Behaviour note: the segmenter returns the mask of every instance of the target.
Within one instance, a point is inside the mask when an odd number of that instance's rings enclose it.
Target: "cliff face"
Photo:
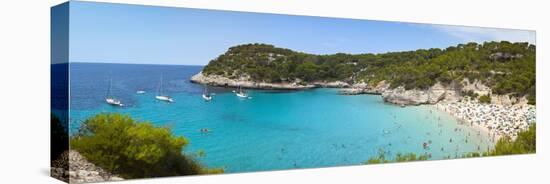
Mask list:
[[[461,97],[456,87],[452,86],[445,87],[439,83],[437,83],[429,89],[423,90],[414,89],[412,90],[407,90],[403,87],[399,87],[392,89],[388,86],[391,86],[384,81],[380,81],[376,86],[369,86],[359,87],[359,85],[356,85],[352,88],[341,89],[340,94],[347,95],[370,94],[374,94],[381,95],[384,101],[388,103],[396,104],[401,105],[414,105],[429,104],[433,104],[437,103],[441,101],[451,102],[458,101]]]
[[[517,104],[527,104],[528,102],[525,96],[521,97],[516,97],[512,95],[497,95],[492,93],[490,88],[476,81],[470,83],[466,79],[461,86],[455,85],[444,86],[439,83],[437,83],[429,89],[423,90],[406,90],[402,87],[391,89],[388,88],[384,89],[381,95],[385,102],[401,105],[412,105],[431,104],[435,104],[439,102],[443,102],[447,103],[456,102],[463,98],[462,92],[471,91],[479,96],[482,95],[491,95],[491,104],[502,105],[507,106]]]
[[[456,100],[457,96],[455,91],[447,88],[438,83],[427,90],[416,90],[418,89],[410,90],[406,90],[402,87],[398,87],[394,89],[389,89],[384,91],[381,95],[385,102],[402,105],[410,105],[433,104],[440,102],[438,101],[447,100]]]
[[[338,81],[334,81],[332,82],[314,82],[313,85],[319,87],[336,88],[345,88],[350,87],[350,84],[346,83],[347,82]]]
[[[343,95],[353,95],[368,94],[381,95],[384,91],[388,90],[390,85],[385,82],[387,81],[381,81],[375,86],[370,86],[367,84],[362,82],[360,83],[354,84],[349,88],[347,88],[341,89],[339,93]]]
[[[211,75],[206,76],[201,72],[191,77],[191,82],[202,84],[206,84],[214,86],[229,87],[239,87],[257,89],[307,89],[314,88],[316,85],[310,84],[302,85],[296,82],[294,83],[274,83],[258,82],[252,81],[247,78],[233,79],[218,75]]]
[[[528,101],[526,97],[524,96],[519,98],[514,96],[508,95],[491,95],[491,103],[494,104],[502,105],[507,106],[517,104],[528,104]]]
[[[254,81],[247,77],[242,77],[237,79],[233,79],[219,75],[215,75],[211,74],[209,75],[205,75],[201,72],[191,77],[190,81],[195,83],[211,85],[211,86],[230,87],[238,87],[254,89],[265,89],[286,90],[290,90],[309,89],[318,87],[335,88],[344,88],[352,86],[345,82],[340,81],[336,81],[328,82],[321,81],[306,83],[300,81],[296,81],[291,83],[287,82],[275,83],[262,82]]]

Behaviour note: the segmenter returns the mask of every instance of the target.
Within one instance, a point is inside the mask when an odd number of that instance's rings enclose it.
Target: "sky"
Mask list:
[[[73,62],[154,64],[197,65],[206,65],[209,61],[226,52],[229,47],[248,43],[264,43],[312,54],[357,53],[379,53],[434,48],[444,48],[462,43],[506,40],[514,42],[528,42],[535,44],[535,31],[438,25],[347,19],[238,12],[132,5],[71,1],[70,7],[69,60]]]

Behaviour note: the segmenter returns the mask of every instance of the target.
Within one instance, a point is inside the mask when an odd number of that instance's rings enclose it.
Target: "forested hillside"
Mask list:
[[[210,62],[203,70],[204,75],[216,74],[231,78],[248,77],[252,80],[275,83],[284,82],[344,81],[351,84],[360,82],[364,82],[372,85],[384,80],[390,83],[392,87],[403,86],[407,89],[427,89],[439,81],[445,86],[454,81],[459,83],[466,78],[471,81],[478,80],[490,87],[495,94],[509,94],[519,96],[527,95],[530,101],[534,104],[535,92],[535,44],[503,42],[486,42],[482,44],[474,43],[461,44],[443,49],[435,48],[401,52],[391,52],[379,54],[348,54],[340,53],[328,55],[316,55],[298,52],[265,44],[248,44],[231,47],[228,51]]]

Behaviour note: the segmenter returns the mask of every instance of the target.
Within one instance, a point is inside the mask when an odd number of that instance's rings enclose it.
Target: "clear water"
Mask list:
[[[170,125],[175,135],[182,135],[190,139],[191,143],[184,151],[190,154],[203,149],[207,155],[198,159],[209,167],[224,167],[227,172],[240,172],[350,165],[360,164],[377,155],[381,149],[392,155],[399,153],[431,154],[433,159],[441,159],[448,156],[454,157],[463,153],[477,151],[478,147],[483,151],[492,146],[485,135],[478,135],[478,131],[458,124],[452,117],[430,106],[400,107],[383,103],[381,96],[371,95],[346,96],[338,95],[336,89],[319,89],[299,91],[280,91],[248,90],[251,99],[239,99],[230,89],[214,88],[210,91],[216,94],[211,102],[205,102],[201,97],[203,86],[190,83],[189,78],[200,71],[202,67],[194,66],[128,65],[120,64],[93,64],[73,63],[70,67],[71,72],[70,131],[75,132],[83,120],[101,112],[118,112],[129,115],[138,120],[149,121],[156,125]],[[128,106],[123,108],[109,106],[104,101],[109,83],[109,77],[113,80],[112,94]],[[173,97],[175,103],[164,103],[154,99],[162,73],[165,92]],[[427,150],[423,148],[423,142],[432,142]],[[211,129],[210,133],[200,133],[201,128]],[[145,90],[147,94],[135,94],[139,90]]]

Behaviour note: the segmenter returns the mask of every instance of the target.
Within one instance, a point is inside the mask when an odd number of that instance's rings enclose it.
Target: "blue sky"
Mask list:
[[[508,40],[535,43],[535,35],[534,31],[421,24],[316,17],[250,13],[208,10],[100,3],[71,1],[70,13],[70,62],[128,63],[153,64],[204,65],[234,45],[249,43],[266,43],[298,51],[316,54],[351,53],[377,53],[412,50],[424,48],[445,48],[459,43]]]

